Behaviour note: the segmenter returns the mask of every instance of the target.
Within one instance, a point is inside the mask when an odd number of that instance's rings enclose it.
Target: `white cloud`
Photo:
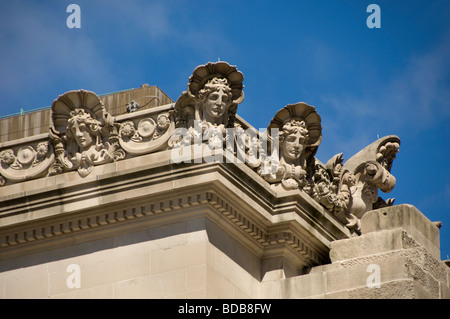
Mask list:
[[[427,53],[419,56],[415,56],[410,59],[409,65],[403,73],[391,81],[385,89],[385,93],[382,96],[382,101],[389,102],[396,120],[403,122],[402,124],[411,124],[411,121],[421,129],[430,125],[434,122],[450,115],[450,109],[449,105],[450,97],[450,34],[448,34],[439,45]]]

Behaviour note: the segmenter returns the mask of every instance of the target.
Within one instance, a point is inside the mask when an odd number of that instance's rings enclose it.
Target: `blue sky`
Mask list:
[[[400,151],[391,171],[398,180],[395,189],[389,194],[379,193],[384,198],[396,198],[396,204],[408,203],[415,206],[432,221],[442,221],[441,236],[441,259],[450,259],[450,170],[448,165],[450,128],[450,2],[446,0],[394,1],[375,0],[283,1],[246,0],[216,1],[137,1],[60,0],[56,1],[2,1],[0,5],[0,116],[48,106],[59,95],[70,90],[84,88],[100,94],[138,87],[145,83],[158,86],[175,101],[184,89],[195,66],[220,59],[238,67],[244,73],[245,99],[237,113],[256,128],[265,128],[277,110],[288,104],[303,101],[315,106],[322,119],[323,140],[316,157],[323,162],[341,151],[346,160],[379,137],[394,134],[401,138]],[[371,29],[366,26],[367,6],[373,2],[381,8],[381,29]],[[81,29],[68,29],[66,7],[73,2],[81,7]]]

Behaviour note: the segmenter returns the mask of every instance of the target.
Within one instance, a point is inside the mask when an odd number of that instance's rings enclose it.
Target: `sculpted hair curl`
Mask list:
[[[301,121],[293,119],[284,124],[282,128],[279,133],[279,142],[283,142],[286,136],[287,136],[294,133],[300,132],[302,136],[304,136],[306,142],[308,139],[308,129],[307,129],[305,121]]]

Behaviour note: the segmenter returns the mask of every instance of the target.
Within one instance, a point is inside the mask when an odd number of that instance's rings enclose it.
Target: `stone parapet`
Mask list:
[[[419,211],[418,209],[411,205],[405,204],[394,206],[393,207],[377,209],[365,214],[361,220],[361,227],[363,235],[384,230],[387,230],[399,228],[404,229],[408,234],[411,237],[421,245],[428,249],[433,256],[438,259],[440,258],[439,240],[439,229],[436,224],[432,222]]]
[[[151,86],[144,84],[139,88],[121,91],[107,94],[103,94],[100,98],[109,113],[113,116],[127,114],[127,108],[132,100],[137,107],[137,109],[141,110],[172,103],[174,102],[157,86]],[[10,116],[0,118],[0,148],[4,147],[6,142],[42,134],[48,134],[48,130],[51,124],[51,112],[50,107],[42,108],[37,110],[26,112],[20,115]]]
[[[264,282],[262,295],[271,298],[325,298],[376,299],[380,298],[395,299],[422,299],[426,298],[441,299],[448,299],[450,290],[449,285],[449,267],[436,256],[436,240],[438,236],[438,227],[430,221],[419,211],[411,205],[398,205],[368,212],[362,219],[362,229],[366,231],[361,236],[333,241],[330,245],[330,254],[331,264],[313,267],[309,274],[276,281]]]

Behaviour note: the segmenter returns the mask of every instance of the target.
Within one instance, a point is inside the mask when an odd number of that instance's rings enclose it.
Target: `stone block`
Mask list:
[[[231,299],[235,298],[235,286],[220,274],[213,269],[208,268],[207,273],[207,298]]]
[[[187,267],[206,263],[206,243],[202,242],[198,242],[194,243],[184,242],[184,245],[176,246],[165,249],[155,250],[151,252],[151,270],[152,274],[162,273]]]
[[[450,288],[450,267],[447,263],[447,267],[448,266],[446,270],[447,272],[447,286],[449,286]]]
[[[180,270],[173,271],[135,278],[114,283],[114,298],[123,299],[129,298],[138,299],[153,298],[157,299],[162,298],[168,298],[176,294],[186,293],[186,269],[178,269]]]
[[[397,228],[399,229],[384,230],[376,232],[364,234],[358,237],[336,241],[330,243],[330,258],[333,263],[339,261],[366,256],[403,249],[407,249],[416,246],[415,242],[408,236],[404,230]]]
[[[191,291],[180,293],[173,294],[168,296],[168,298],[173,299],[183,299],[187,300],[194,299],[206,299],[207,297],[207,292],[206,288],[201,289],[192,291]]]
[[[359,265],[348,269],[341,269],[330,271],[325,273],[325,293],[329,294],[334,292],[343,291],[358,287],[363,287],[367,285],[367,279],[370,274],[367,271],[367,265]]]
[[[326,290],[326,278],[325,273],[315,273],[311,274],[288,278],[281,281],[281,298],[285,299],[292,298],[305,298],[313,296],[325,294]]]
[[[114,283],[113,286],[114,294],[114,298],[121,299],[157,298],[161,298],[160,292],[155,285],[156,281],[154,280],[154,276],[145,276],[143,277],[135,278]]]
[[[316,266],[311,268],[309,274],[319,273],[332,270],[341,268],[342,267],[340,263],[336,262],[334,262],[334,263],[322,265]]]
[[[81,286],[87,288],[106,284],[137,277],[148,275],[150,272],[150,257],[148,253],[136,254],[129,254],[124,251],[119,252],[115,251],[108,256],[102,256],[101,258],[93,259],[91,258],[84,263],[80,264],[81,276]]]
[[[186,283],[188,292],[189,291],[196,291],[207,288],[206,287],[206,277],[207,265],[205,264],[201,264],[203,265],[198,265],[187,268],[187,281]]]
[[[261,293],[260,297],[264,299],[280,299],[282,295],[281,280],[270,280],[268,281],[263,281],[261,284]]]
[[[411,277],[408,266],[412,263],[407,259],[401,256],[395,254],[388,253],[384,254],[372,255],[368,257],[363,257],[342,262],[342,267],[338,269],[325,272],[326,280],[326,293],[331,293],[341,291],[374,286],[388,282],[397,280],[410,279]]]
[[[440,282],[447,282],[447,268],[445,264],[438,259],[433,256],[430,251],[423,247],[418,247],[418,248],[411,250],[409,255],[404,255],[421,269],[431,276],[436,280]]]
[[[348,291],[338,291],[340,292],[328,293],[324,295],[323,295],[322,299],[349,299],[349,295]]]
[[[351,299],[412,299],[415,297],[417,297],[416,286],[412,279],[407,279],[403,280],[400,280],[384,283],[379,288],[373,287],[374,288],[364,287],[348,290],[348,298]]]
[[[4,294],[6,299],[39,299],[48,297],[48,282],[46,273],[38,272],[36,274],[13,280],[5,282],[4,289],[5,293]]]
[[[415,283],[420,285],[426,291],[430,298],[436,299],[439,298],[440,285],[438,281],[434,278],[423,268],[417,264],[412,262],[408,262],[406,266],[410,277],[413,278]],[[419,293],[424,294],[426,293],[422,293],[419,289]]]
[[[439,228],[434,224],[418,210],[413,205],[403,204],[402,205],[392,206],[370,211],[365,214],[361,219],[361,230],[363,234],[398,228],[404,229],[408,234],[421,245],[428,249],[432,253],[435,258],[440,259],[439,240]]]
[[[50,299],[109,299],[114,298],[114,293],[113,284],[106,285],[99,286],[83,289],[74,289],[73,291],[55,295],[50,295]]]
[[[445,283],[440,283],[440,299],[450,299],[450,287]]]

